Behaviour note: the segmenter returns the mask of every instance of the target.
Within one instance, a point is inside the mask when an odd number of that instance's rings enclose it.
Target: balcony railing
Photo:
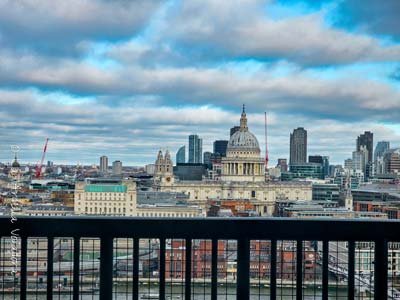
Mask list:
[[[0,292],[4,299],[65,299],[85,299],[85,295],[91,299],[322,299],[400,299],[400,222],[381,220],[306,220],[279,218],[216,218],[182,219],[93,217],[21,217],[13,224],[9,218],[0,217]]]

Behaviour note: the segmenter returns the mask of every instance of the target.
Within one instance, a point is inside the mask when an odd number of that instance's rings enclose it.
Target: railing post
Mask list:
[[[249,291],[250,291],[249,287],[250,283],[249,268],[250,251],[249,246],[250,244],[248,238],[242,238],[238,240],[237,270],[237,300],[249,300]]]
[[[329,282],[329,241],[324,240],[322,244],[323,249],[322,250],[322,296],[322,300],[328,300]]]
[[[192,241],[190,238],[186,239],[185,252],[185,298],[186,300],[190,300],[191,298],[191,278],[192,272],[191,268],[192,258]]]
[[[298,300],[302,300],[303,298],[303,247],[303,241],[299,240],[297,240],[296,251],[296,299]]]
[[[277,241],[272,239],[271,244],[271,251],[270,270],[271,274],[270,275],[270,299],[272,300],[276,300],[276,288],[277,268]]]
[[[22,235],[21,240],[21,261],[20,282],[20,299],[22,300],[26,300],[27,298],[27,237]]]
[[[212,252],[211,271],[211,300],[217,300],[218,278],[218,240],[216,239],[212,239]]]
[[[355,242],[353,241],[349,241],[348,244],[348,299],[350,300],[354,300],[355,279]]]
[[[53,260],[54,252],[54,238],[52,237],[48,237],[47,254],[47,300],[52,300],[53,298],[53,264],[54,258]]]
[[[74,243],[73,264],[73,300],[79,300],[80,294],[79,296],[80,276],[80,238],[78,237],[74,237]]]
[[[101,237],[100,261],[100,300],[107,300],[112,299],[113,283],[113,237]]]
[[[138,300],[139,298],[139,284],[138,286],[139,280],[139,239],[135,237],[133,244],[133,282],[132,286],[133,300]]]
[[[166,256],[165,258],[166,252],[166,239],[164,238],[160,238],[160,256],[159,263],[160,261],[159,274],[159,298],[160,300],[164,300],[165,298],[165,276],[166,260]]]
[[[388,253],[387,242],[383,239],[375,241],[374,266],[374,300],[383,300],[387,299],[388,295]]]

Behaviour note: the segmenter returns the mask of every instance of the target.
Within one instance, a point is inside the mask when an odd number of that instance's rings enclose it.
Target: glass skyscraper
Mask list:
[[[197,135],[190,135],[189,138],[189,158],[188,162],[191,163],[202,163],[202,139]]]

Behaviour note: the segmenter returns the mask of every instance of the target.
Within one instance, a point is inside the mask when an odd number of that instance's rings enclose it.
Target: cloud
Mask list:
[[[350,27],[358,30],[376,35],[380,35],[387,36],[399,41],[400,37],[400,21],[399,17],[400,7],[400,2],[397,0],[386,0],[383,2],[379,0],[370,0],[366,1],[360,0],[349,0],[345,1],[341,1],[338,7],[338,13],[337,24],[341,26]]]
[[[39,0],[23,0],[19,1],[5,0],[0,0],[0,43],[9,47],[14,47],[20,49],[29,49],[45,51],[49,54],[62,53],[72,53],[79,52],[85,45],[85,41],[98,40],[116,40],[129,37],[140,32],[160,5],[160,0],[136,0],[132,1],[122,0],[111,1],[103,0],[71,0],[67,1],[57,0],[53,1]]]
[[[383,46],[380,41],[370,36],[350,33],[343,30],[329,28],[325,25],[324,16],[321,12],[276,20],[265,17],[265,1],[223,2],[214,0],[200,1],[195,0],[180,3],[172,9],[171,18],[165,33],[179,49],[191,55],[205,59],[222,60],[228,58],[253,58],[261,60],[275,60],[284,59],[308,66],[340,65],[363,61],[396,61],[400,59],[400,46],[395,45]]]

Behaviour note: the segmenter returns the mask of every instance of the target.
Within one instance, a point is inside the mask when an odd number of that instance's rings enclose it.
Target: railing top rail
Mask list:
[[[124,237],[157,238],[228,239],[237,239],[246,238],[250,239],[301,240],[322,240],[367,241],[377,240],[400,241],[400,221],[393,220],[337,219],[306,219],[284,218],[157,218],[111,217],[97,216],[89,217],[75,216],[71,217],[20,217],[12,224],[10,217],[0,217],[0,236],[10,236],[12,230],[18,229],[17,233],[22,236],[85,237]]]

